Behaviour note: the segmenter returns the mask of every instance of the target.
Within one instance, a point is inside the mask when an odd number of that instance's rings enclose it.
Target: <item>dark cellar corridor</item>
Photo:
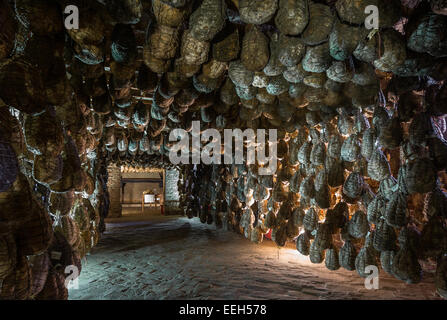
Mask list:
[[[45,306],[45,299],[73,305],[95,300],[233,300],[368,300],[447,300],[447,0],[0,0],[0,299]]]

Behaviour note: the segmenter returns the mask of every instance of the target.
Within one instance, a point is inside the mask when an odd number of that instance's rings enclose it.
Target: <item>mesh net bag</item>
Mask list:
[[[289,35],[297,35],[301,34],[309,23],[309,12],[308,1],[302,0],[279,0],[279,9],[275,18],[275,24],[278,29],[284,34]]]
[[[267,37],[262,33],[257,26],[249,26],[243,38],[242,44],[241,55],[241,61],[245,68],[250,71],[261,71],[266,65],[269,60],[269,46]]]
[[[153,94],[155,91],[157,85],[158,79],[157,74],[148,69],[148,67],[144,64],[142,64],[138,70],[137,85],[138,88],[148,94]]]
[[[58,271],[55,269],[51,269],[49,273],[45,284],[43,290],[34,298],[37,300],[68,300],[68,290],[65,286],[65,278],[63,273]]]
[[[367,16],[365,13],[365,8],[369,5],[375,5],[379,10],[379,27],[382,28],[392,27],[401,17],[400,5],[399,1],[378,0],[341,0],[336,3],[336,7],[338,14],[342,20],[350,23],[359,25],[364,23],[365,19]]]
[[[328,270],[335,271],[339,269],[340,268],[339,259],[339,252],[337,248],[335,247],[331,247],[331,248],[326,250],[325,255],[325,265]]]
[[[221,77],[227,69],[228,68],[228,64],[227,63],[218,61],[214,59],[211,59],[208,63],[204,64],[202,69],[203,75],[209,78],[216,79]]]
[[[372,155],[368,163],[368,173],[369,177],[375,180],[380,181],[386,179],[391,176],[390,166],[388,162],[388,161],[383,153],[380,149],[376,149],[372,154]]]
[[[277,221],[275,213],[273,211],[269,211],[267,214],[266,218],[264,223],[267,228],[276,228],[277,224]]]
[[[299,235],[297,239],[296,244],[297,251],[301,254],[305,256],[308,256],[310,252],[310,240],[308,235],[306,234],[308,233],[303,233]]]
[[[360,211],[356,211],[349,221],[348,226],[348,232],[350,236],[357,239],[364,238],[369,230],[369,226],[366,214],[363,211],[359,210]]]
[[[56,231],[60,232],[71,246],[75,246],[75,245],[79,240],[80,235],[80,231],[78,226],[76,222],[67,215],[61,217],[59,222],[57,226],[55,227],[55,231]]]
[[[427,135],[429,135],[432,130],[432,126],[429,119],[425,113],[419,113],[414,116],[412,121],[408,130],[408,138],[409,142],[415,145],[425,145],[426,141]]]
[[[73,205],[74,201],[74,193],[73,191],[69,191],[67,192],[60,193],[52,192],[50,193],[49,202],[49,210],[52,214],[67,215],[69,214]]]
[[[226,104],[229,105],[233,105],[235,104],[239,101],[237,93],[234,85],[232,81],[231,80],[227,78],[224,84],[221,88],[220,93],[220,100]]]
[[[335,19],[335,17],[331,10],[329,6],[323,4],[310,2],[309,9],[310,19],[309,23],[304,31],[302,35],[302,39],[305,44],[310,45],[317,45],[323,42],[327,41],[329,35],[332,30]]]
[[[194,38],[190,30],[188,30],[183,33],[182,40],[181,50],[181,54],[185,62],[185,63],[193,65],[200,65],[206,62],[208,58],[208,54],[210,46],[209,42],[205,41],[201,41]]]
[[[14,270],[2,281],[2,289],[0,292],[0,300],[24,300],[29,299],[31,291],[32,280],[31,275],[31,271],[28,260],[26,256],[21,256],[18,260]]]
[[[238,29],[235,30],[223,39],[223,40],[213,43],[212,50],[212,54],[214,59],[218,61],[227,62],[237,59],[240,50],[240,46],[239,35]]]
[[[0,34],[0,61],[5,58],[9,57],[14,47],[15,34],[17,30],[17,23],[14,18],[14,15],[10,6],[5,0],[0,1],[0,28],[2,31]]]
[[[218,88],[220,84],[220,79],[215,79],[209,78],[201,74],[197,76],[195,74],[193,77],[193,85],[195,89],[199,92],[203,93],[208,94],[212,92]]]
[[[395,253],[394,251],[382,251],[380,254],[380,260],[383,270],[389,274],[392,275],[392,268],[391,268]]]
[[[268,84],[266,88],[267,93],[274,96],[278,96],[288,91],[289,87],[289,83],[281,75],[279,76],[270,77]]]
[[[290,202],[288,201],[287,201],[283,203],[282,204],[277,214],[277,218],[280,223],[281,223],[284,221],[286,221],[291,218],[293,210],[293,208]]]
[[[158,24],[166,25],[172,27],[177,27],[181,25],[185,21],[187,16],[189,13],[189,6],[175,7],[160,0],[153,0],[152,3],[152,10],[154,14],[156,20]]]
[[[310,154],[312,149],[312,145],[311,142],[307,141],[303,143],[298,152],[298,161],[302,164],[309,164],[310,162]]]
[[[277,76],[282,74],[285,69],[284,65],[279,61],[278,57],[280,48],[279,45],[279,38],[278,34],[275,34],[271,36],[270,43],[270,56],[269,60],[267,64],[264,68],[263,71],[265,75],[270,76]]]
[[[272,230],[272,239],[275,243],[276,245],[280,247],[284,247],[286,243],[287,240],[286,225],[284,222],[283,224],[279,224],[281,225],[275,229]]]
[[[132,28],[129,25],[117,24],[114,28],[111,38],[112,43],[111,46],[111,52],[112,58],[116,61],[121,63],[125,63],[132,62],[135,58],[137,54],[137,51],[135,35]]]
[[[351,162],[355,162],[358,158],[360,154],[360,144],[356,135],[350,135],[343,143],[341,149],[341,159],[344,161]]]
[[[373,85],[373,84],[377,83],[376,75],[374,69],[370,64],[366,63],[361,63],[360,66],[355,69],[353,76],[351,80],[354,83],[361,86]]]
[[[402,140],[402,131],[400,122],[398,118],[394,118],[387,121],[384,125],[379,127],[379,132],[377,140],[377,143],[381,146],[385,148],[392,149],[397,148],[401,144]]]
[[[378,47],[378,37],[379,36],[375,35],[373,37],[361,40],[358,44],[353,53],[353,56],[357,59],[361,61],[369,63],[373,63],[375,60],[379,58],[377,49]]]
[[[253,81],[254,76],[253,72],[246,69],[240,60],[236,60],[238,61],[232,61],[229,65],[228,75],[231,80],[232,80],[234,84],[240,87],[249,87]]]
[[[268,22],[274,15],[278,7],[278,0],[263,0],[259,1],[253,0],[240,0],[239,3],[239,7],[238,7],[241,20],[248,24],[263,24]]]
[[[290,192],[297,193],[299,192],[299,188],[302,181],[302,177],[299,171],[297,171],[292,177],[289,182],[289,188]]]
[[[283,72],[283,76],[289,83],[294,84],[302,83],[305,79],[306,77],[309,73],[304,70],[302,64],[300,63],[294,66],[290,67],[289,67]],[[301,86],[302,90],[303,91],[297,90],[296,92],[292,92],[292,96],[290,97],[296,97],[300,94],[298,93],[303,93],[305,87]],[[301,88],[296,86],[291,90]],[[292,87],[289,87],[289,91],[290,91]]]
[[[152,56],[156,58],[165,60],[174,58],[177,50],[178,44],[178,29],[159,24],[151,34],[148,41],[149,49]]]
[[[363,192],[364,184],[363,176],[360,173],[354,172],[350,174],[346,180],[343,185],[343,194],[344,194],[350,198],[355,199],[361,196],[362,192]]]
[[[390,251],[395,250],[396,246],[396,234],[394,228],[387,224],[384,219],[380,219],[377,223],[373,238],[373,245],[376,250],[381,251]]]
[[[19,172],[18,176],[14,183],[7,191],[0,193],[0,218],[4,221],[19,221],[23,219],[27,219],[31,210],[31,206],[30,202],[31,192],[28,182],[25,175]]]
[[[85,48],[89,44],[99,44],[103,40],[106,29],[105,21],[101,15],[99,15],[94,11],[99,8],[89,8],[89,6],[84,6],[86,7],[81,8],[79,14],[84,19],[79,19],[79,29],[68,29],[67,32],[72,39],[78,44]]]
[[[316,242],[317,241],[313,241],[310,246],[309,251],[309,256],[311,263],[316,264],[322,263],[324,260],[325,254],[324,250],[321,250],[318,246]]]
[[[280,63],[281,63],[286,67],[292,67],[297,65],[301,60],[304,55],[306,47],[302,42],[300,38],[288,36],[281,34],[279,38],[278,59]]]
[[[338,232],[338,228],[342,228],[346,225],[347,219],[349,213],[347,204],[344,202],[338,202],[333,209],[328,209],[326,213],[325,223],[331,225],[332,231],[334,233]]]
[[[447,205],[447,194],[440,188],[436,188],[435,190],[428,195],[424,202],[424,214],[425,214],[429,217],[431,217],[442,216],[445,211],[446,213]]]
[[[378,59],[373,62],[374,66],[378,69],[385,72],[390,72],[397,68],[405,62],[407,53],[406,52],[406,48],[405,41],[402,35],[396,31],[392,30],[388,30],[383,33],[382,38],[383,48],[382,55]]]
[[[64,138],[62,129],[54,114],[50,110],[48,110],[38,116],[27,116],[25,122],[24,129],[25,139],[27,146],[27,148],[36,154],[43,154],[47,156],[55,156],[60,154],[64,145]]]
[[[366,130],[365,130],[363,134],[362,141],[361,150],[361,154],[366,160],[370,159],[375,149],[374,145],[376,140],[374,128],[370,128]]]
[[[33,297],[40,293],[43,289],[47,279],[50,268],[51,263],[50,258],[48,252],[45,252],[40,255],[34,256],[31,261],[31,274],[32,282],[30,296]]]
[[[310,208],[306,213],[303,219],[303,225],[304,229],[311,232],[318,229],[318,216],[314,208]]]
[[[39,203],[33,199],[32,202],[32,208],[30,214],[30,219],[26,222],[22,224],[19,230],[18,229],[16,235],[17,249],[24,255],[30,255],[39,254],[46,250],[50,244],[53,236],[52,224],[49,216]]]
[[[265,88],[258,88],[257,92],[256,93],[256,99],[261,103],[267,105],[275,105],[276,97],[273,95],[269,94]]]
[[[357,254],[356,255],[356,250],[354,246],[351,241],[347,240],[341,248],[339,252],[339,262],[340,266],[349,271],[351,271],[355,270],[355,262]]]
[[[304,77],[303,82],[306,85],[313,88],[319,89],[323,88],[327,80],[326,74],[323,72],[321,73],[314,73],[308,74]]]
[[[344,184],[344,170],[342,161],[340,160],[329,157],[327,157],[326,160],[325,167],[327,172],[328,180],[328,185],[332,187],[338,187]]]
[[[417,27],[411,34],[407,43],[408,48],[416,52],[427,53],[436,57],[443,57],[447,56],[447,41],[443,34],[447,27],[447,17],[430,13],[421,18]]]
[[[336,82],[345,83],[350,81],[353,77],[352,71],[351,71],[349,66],[345,62],[339,61],[335,61],[337,62],[333,62],[331,66],[326,70],[326,74],[328,78]]]
[[[430,106],[431,112],[431,113],[435,115],[440,116],[447,113],[447,84],[443,83],[445,84],[443,84],[439,86],[430,86],[427,91],[426,98],[427,99]]]
[[[317,166],[320,165],[324,165],[325,161],[326,153],[326,147],[324,143],[320,142],[313,145],[310,155],[310,161],[313,165]]]
[[[0,192],[3,192],[9,189],[17,178],[18,170],[18,164],[16,155],[11,145],[2,140],[2,138],[0,135]]]
[[[180,8],[186,5],[189,1],[190,0],[160,0],[164,3],[168,5],[176,8]]]
[[[348,25],[336,20],[334,27],[329,37],[329,43],[330,53],[333,58],[337,60],[342,61],[348,59],[357,47],[361,39],[365,37],[367,30],[364,28],[359,27],[355,27]]]
[[[447,15],[447,5],[445,1],[446,0],[430,0],[430,4],[433,12],[434,12],[437,14],[443,15]]]
[[[383,216],[386,202],[385,203],[385,199],[379,196],[377,196],[368,204],[367,209],[367,221],[373,224],[377,224]]]
[[[439,217],[430,217],[428,221],[424,226],[422,230],[421,237],[421,248],[422,256],[426,258],[430,257],[435,258],[439,257],[445,250],[447,243],[446,229]]]
[[[321,250],[324,250],[329,249],[333,246],[332,243],[332,226],[326,223],[319,223],[318,226],[314,242],[315,242],[315,246]]]
[[[138,0],[105,0],[105,4],[108,11],[111,15],[113,19],[120,23],[127,24],[135,24],[139,22],[142,16],[143,8],[142,1]]]
[[[254,98],[256,94],[257,91],[255,87],[251,86],[246,87],[242,87],[236,86],[235,89],[238,97],[243,100],[250,100]]]
[[[12,106],[25,113],[30,113],[41,112],[44,108],[46,104],[44,93],[43,81],[36,68],[29,63],[22,60],[15,60],[8,63],[0,68],[0,98],[8,105]]]
[[[418,261],[416,253],[411,249],[405,246],[404,246],[394,256],[391,268],[393,275],[398,279],[406,282],[410,284],[419,283],[422,277],[422,269]]]
[[[11,234],[0,235],[0,280],[2,280],[13,271],[16,265],[17,256],[15,240]]]
[[[378,266],[377,259],[375,252],[373,247],[365,245],[359,252],[356,258],[355,263],[355,268],[357,272],[361,277],[366,278],[370,275],[370,272],[366,272],[366,267],[371,266]]]
[[[435,276],[435,282],[437,291],[439,295],[445,299],[447,299],[447,257],[444,253],[438,260],[437,262],[437,266]]]
[[[332,134],[328,143],[327,152],[328,156],[335,159],[340,159],[341,155],[341,147],[343,143],[343,139],[339,134],[335,133],[333,135]]]
[[[170,60],[165,60],[157,58],[151,53],[149,45],[145,45],[144,48],[144,62],[145,64],[152,72],[157,73],[165,73],[169,68],[170,64]]]
[[[332,57],[330,55],[328,42],[320,45],[312,47],[308,47],[305,55],[302,62],[303,68],[305,71],[318,73],[325,72],[330,66],[332,61]]]
[[[133,117],[133,123],[138,126],[143,125],[143,126],[147,125],[150,119],[149,118],[149,112],[148,108],[145,104],[140,101],[135,107]]]
[[[431,160],[427,158],[419,158],[414,161],[409,162],[406,164],[405,177],[404,175],[405,181],[406,189],[410,194],[415,193],[426,193],[431,191],[435,189],[436,185],[436,170]]]
[[[204,0],[198,9],[193,12],[190,17],[189,23],[192,34],[196,39],[203,41],[209,41],[224,27],[226,16],[226,6],[225,1],[221,0]]]
[[[57,182],[62,179],[63,167],[63,160],[60,155],[53,157],[39,156],[35,156],[32,172],[33,174],[33,178],[40,183],[49,185]]]
[[[286,201],[288,197],[288,193],[284,186],[280,183],[276,183],[276,184],[273,189],[272,196],[273,201],[278,202],[282,202]]]
[[[39,35],[54,34],[61,32],[63,28],[60,17],[59,7],[55,3],[47,2],[37,2],[30,0],[18,0],[15,4],[15,9],[18,20],[34,33]]]
[[[401,77],[413,77],[426,76],[433,71],[433,65],[431,64],[430,57],[425,54],[418,55],[420,56],[409,58],[411,57],[407,57],[403,64],[399,65],[397,68],[393,70],[393,73]]]
[[[347,22],[360,25],[360,24],[364,23],[365,17],[364,13],[365,9],[368,5],[377,5],[378,0],[362,0],[358,1],[350,0],[341,0],[336,2],[336,6],[337,12],[341,19]]]
[[[258,88],[264,88],[267,86],[268,82],[268,76],[266,75],[262,72],[255,72],[254,78],[252,84],[254,86]]]

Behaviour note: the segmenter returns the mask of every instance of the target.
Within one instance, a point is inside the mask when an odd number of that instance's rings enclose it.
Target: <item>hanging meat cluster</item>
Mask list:
[[[1,296],[21,298],[66,297],[63,269],[67,265],[80,265],[79,260],[97,242],[108,207],[106,166],[110,163],[140,167],[173,167],[168,158],[173,142],[168,137],[174,127],[191,131],[193,121],[200,121],[203,128],[277,129],[278,170],[271,176],[259,175],[260,165],[183,165],[179,184],[181,203],[188,217],[199,216],[202,221],[238,231],[257,243],[271,230],[273,240],[280,246],[295,240],[297,249],[314,263],[324,263],[330,271],[343,267],[365,277],[365,265],[380,265],[387,272],[408,283],[418,283],[423,275],[422,266],[429,262],[436,266],[436,287],[439,294],[447,297],[446,165],[447,161],[446,123],[447,105],[447,8],[444,0],[256,0],[129,0],[65,1],[0,0],[0,256],[0,278],[3,282]],[[79,7],[79,29],[65,29],[63,11],[68,4]],[[367,5],[376,5],[379,11],[379,30],[368,30],[364,25]]]

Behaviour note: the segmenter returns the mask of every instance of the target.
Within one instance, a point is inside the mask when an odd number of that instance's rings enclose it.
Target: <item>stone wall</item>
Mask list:
[[[165,193],[165,205],[167,214],[173,214],[177,212],[179,208],[179,204],[178,202],[180,197],[177,184],[179,179],[179,171],[175,169],[166,170],[166,178],[165,184],[166,182]]]
[[[163,192],[163,188],[161,182],[162,180],[162,172],[161,172],[127,173],[122,173],[122,179],[159,179],[160,183],[135,183],[129,182],[125,184],[124,189],[124,193],[122,201],[123,204],[127,204],[131,203],[136,204],[141,204],[142,196],[143,192],[150,189],[157,194],[161,194]]]
[[[108,217],[111,218],[121,217],[122,213],[121,200],[120,202],[121,194],[121,175],[120,168],[116,166],[112,165],[108,167],[108,181],[107,185],[110,197],[110,208],[109,212]]]

